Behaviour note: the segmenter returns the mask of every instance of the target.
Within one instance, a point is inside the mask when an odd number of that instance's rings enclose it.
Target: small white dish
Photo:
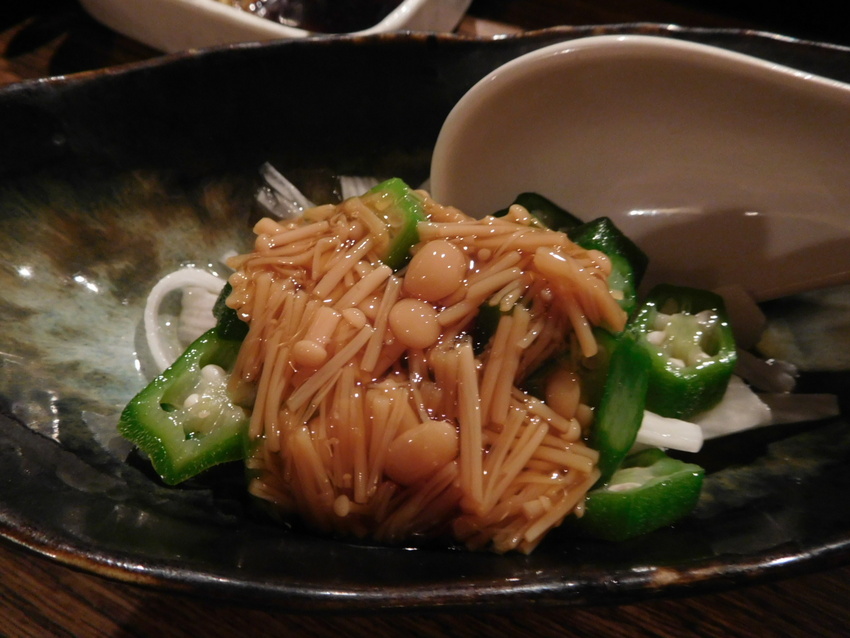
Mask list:
[[[162,51],[171,52],[234,43],[308,37],[313,34],[304,30],[283,25],[213,0],[79,0],[85,10],[97,20],[113,30]],[[472,0],[403,0],[396,8],[377,24],[356,34],[363,35],[403,30],[418,31],[451,31],[461,20]]]
[[[718,48],[660,37],[615,35],[579,39],[550,46],[508,62],[475,85],[454,108],[442,128],[433,156],[430,188],[435,198],[478,216],[504,208],[519,192],[538,191],[584,220],[607,215],[651,256],[647,285],[661,280],[710,288],[740,284],[758,301],[850,280],[850,89],[847,85]]]

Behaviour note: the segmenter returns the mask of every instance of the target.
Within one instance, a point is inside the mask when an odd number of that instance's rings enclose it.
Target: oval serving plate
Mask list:
[[[713,590],[818,569],[850,558],[850,506],[845,506],[850,449],[847,418],[756,432],[713,446],[699,457],[711,473],[698,511],[682,524],[618,546],[552,537],[530,556],[477,554],[441,548],[389,548],[332,540],[275,525],[252,511],[227,470],[177,489],[159,485],[113,432],[120,407],[143,385],[147,363],[137,335],[145,295],[158,277],[184,263],[209,264],[247,239],[258,165],[267,160],[297,178],[306,168],[357,174],[396,174],[415,184],[427,176],[431,151],[444,117],[468,88],[494,68],[523,53],[558,41],[604,33],[639,33],[680,38],[723,47],[840,80],[850,80],[850,50],[754,33],[636,26],[558,28],[491,42],[448,36],[344,37],[225,48],[61,80],[16,85],[0,92],[0,319],[0,535],[65,564],[126,581],[302,611],[389,608],[618,603],[660,596]],[[848,396],[849,376],[840,371],[808,374],[803,380],[808,387]]]

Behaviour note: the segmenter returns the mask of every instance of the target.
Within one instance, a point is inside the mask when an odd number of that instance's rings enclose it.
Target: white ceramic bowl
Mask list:
[[[707,287],[738,283],[762,300],[811,287],[846,281],[850,275],[850,86],[721,49],[666,38],[616,35],[573,40],[530,53],[499,68],[470,90],[447,118],[433,154],[431,189],[435,198],[478,216],[503,208],[521,191],[538,191],[585,220],[608,215],[645,249],[651,260],[648,283],[663,280]]]
[[[213,0],[79,0],[87,12],[100,22],[114,30],[157,49],[168,52],[233,43],[307,37],[312,34],[304,30],[285,26]],[[377,24],[357,34],[381,33],[401,30],[422,31],[451,31],[461,20],[472,0],[403,0],[398,7]]]

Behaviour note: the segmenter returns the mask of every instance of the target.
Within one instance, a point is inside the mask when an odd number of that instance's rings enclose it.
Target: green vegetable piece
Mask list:
[[[637,306],[637,290],[648,266],[648,257],[644,252],[616,227],[610,218],[602,217],[568,230],[570,239],[587,250],[598,250],[608,256],[612,264],[612,271],[609,277],[609,285],[611,289],[620,293],[621,297],[618,301],[621,307],[630,315]]]
[[[599,406],[608,376],[611,357],[623,333],[615,335],[601,328],[594,328],[593,333],[598,346],[598,351],[594,356],[580,359],[576,362],[567,356],[562,359],[552,360],[545,363],[528,375],[523,384],[523,389],[530,394],[542,400],[546,400],[546,391],[550,381],[550,376],[559,369],[566,368],[576,373],[580,377],[581,402],[594,408]]]
[[[584,515],[574,521],[576,530],[583,535],[610,541],[625,541],[673,524],[691,512],[698,501],[704,477],[704,470],[699,466],[671,458],[658,449],[649,449],[628,458],[605,486],[590,491],[587,496]]]
[[[410,258],[410,248],[419,241],[417,223],[427,220],[422,200],[401,178],[392,178],[375,186],[362,196],[362,201],[380,218],[386,223],[390,240],[381,257],[382,261],[396,271],[402,268]]]
[[[592,357],[581,359],[577,370],[581,381],[581,399],[583,403],[592,407],[596,407],[600,404],[608,376],[611,358],[622,335],[615,335],[602,328],[596,327],[592,331],[598,347],[598,352]]]
[[[598,406],[607,376],[610,352],[601,349],[597,355],[578,364],[570,358],[568,354],[557,359],[549,360],[533,371],[525,378],[522,384],[522,389],[529,394],[543,401],[547,400],[547,391],[558,391],[557,387],[550,387],[552,375],[562,370],[570,370],[580,377],[581,402],[592,407]],[[592,362],[592,367],[585,367],[587,361]]]
[[[481,354],[486,348],[495,334],[502,316],[508,313],[503,313],[500,309],[498,305],[491,305],[488,301],[479,306],[471,334],[473,342],[473,349],[476,355]]]
[[[226,283],[223,288],[213,307],[213,314],[217,321],[215,329],[217,334],[220,338],[229,340],[242,341],[247,334],[249,328],[248,324],[240,319],[236,311],[225,304],[226,300],[232,291],[232,287],[230,283]]]
[[[642,421],[649,379],[650,365],[649,355],[631,335],[624,334],[618,341],[611,355],[606,381],[589,439],[590,446],[599,452],[598,467],[602,475],[597,484],[607,483],[619,466],[633,445]]]
[[[661,285],[653,289],[627,329],[636,337],[644,350],[650,355],[652,363],[646,408],[663,416],[687,419],[716,405],[723,397],[736,364],[736,345],[722,298],[712,292],[691,288],[668,285]]]
[[[640,248],[618,229],[610,218],[602,217],[586,223],[571,213],[560,207],[541,195],[531,192],[519,194],[512,204],[521,204],[546,227],[567,233],[571,240],[587,250],[598,250],[606,254],[612,261],[612,270],[609,280],[610,289],[622,293],[618,303],[630,315],[637,305],[637,290],[648,266],[648,257]],[[509,209],[505,208],[493,214],[498,217],[506,215]]]
[[[227,393],[227,373],[235,362],[241,342],[221,338],[213,328],[200,337],[167,369],[131,400],[122,413],[118,425],[118,431],[148,455],[154,468],[166,483],[175,485],[215,465],[245,458],[245,435],[249,420],[244,410],[232,403]]]
[[[571,364],[569,361],[558,359],[548,361],[530,373],[524,380],[522,384],[522,389],[530,395],[542,401],[546,400],[546,392],[550,377],[560,367],[567,367]]]
[[[522,205],[545,227],[550,229],[563,231],[583,224],[582,220],[545,197],[532,191],[519,194],[512,203]],[[494,213],[494,216],[499,217],[505,216],[510,208],[506,208]]]

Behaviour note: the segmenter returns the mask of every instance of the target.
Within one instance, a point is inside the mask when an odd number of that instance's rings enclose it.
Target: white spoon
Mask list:
[[[601,36],[570,41],[535,51],[500,67],[473,87],[450,113],[439,136],[432,161],[430,188],[434,198],[479,217],[504,207],[521,191],[538,191],[584,220],[607,215],[650,255],[647,284],[664,281],[710,288],[738,284],[760,301],[823,286],[850,282],[850,86],[728,51],[672,39],[644,36]]]

